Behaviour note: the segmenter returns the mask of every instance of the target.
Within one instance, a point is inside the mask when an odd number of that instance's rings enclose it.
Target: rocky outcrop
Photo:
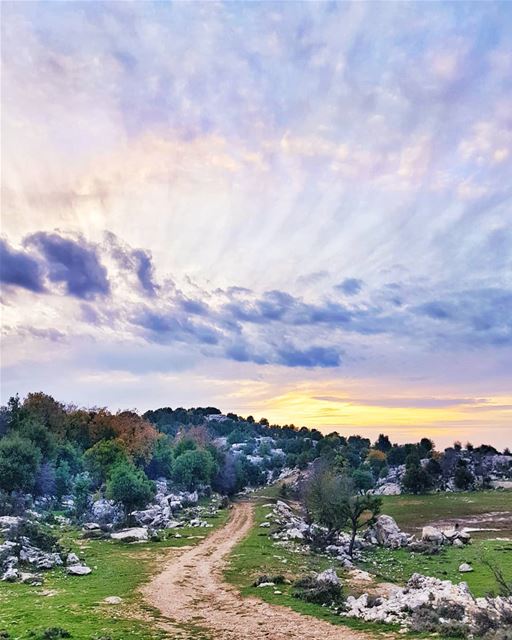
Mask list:
[[[346,601],[345,608],[340,615],[358,618],[373,622],[398,623],[405,627],[410,626],[415,610],[427,606],[436,609],[448,603],[460,605],[464,617],[461,622],[472,626],[482,611],[498,624],[508,616],[512,615],[512,600],[504,598],[474,598],[465,582],[455,584],[447,580],[442,580],[414,573],[404,588],[397,587],[388,597],[370,598],[366,593],[357,598],[349,596]]]
[[[147,541],[149,538],[148,528],[144,527],[135,527],[126,529],[125,529],[112,533],[110,537],[114,540],[124,542],[138,542]]]
[[[381,546],[392,548],[398,548],[407,546],[413,537],[401,531],[396,522],[390,515],[379,515],[374,525],[368,529],[365,535],[365,539],[370,541],[373,544],[377,544]]]

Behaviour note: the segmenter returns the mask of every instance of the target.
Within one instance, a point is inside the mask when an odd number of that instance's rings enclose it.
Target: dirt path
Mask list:
[[[332,625],[328,623],[308,616],[304,616],[284,607],[272,605],[251,597],[244,598],[231,586],[222,580],[222,572],[225,566],[225,557],[231,550],[250,530],[253,520],[253,506],[247,502],[236,504],[227,524],[206,538],[203,542],[170,559],[161,572],[144,589],[144,595],[149,604],[159,609],[166,618],[179,624],[192,624],[205,630],[213,640],[310,640],[367,640],[376,636]]]

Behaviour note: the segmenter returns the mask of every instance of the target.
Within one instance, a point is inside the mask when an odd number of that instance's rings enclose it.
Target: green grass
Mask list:
[[[482,558],[488,558],[499,566],[507,579],[512,580],[512,543],[505,540],[492,540],[489,536],[504,537],[510,533],[509,528],[504,528],[499,532],[477,532],[471,544],[462,548],[446,547],[437,556],[426,556],[401,550],[377,549],[366,554],[367,561],[363,566],[384,581],[403,583],[415,572],[421,573],[455,582],[466,581],[474,595],[478,597],[496,590],[496,583],[491,571],[482,562]],[[441,493],[416,496],[405,495],[383,497],[382,512],[392,516],[402,529],[418,534],[422,527],[443,519],[454,519],[494,512],[512,511],[512,491],[482,491],[481,492]],[[462,561],[470,563],[474,569],[473,573],[462,574],[457,570]]]
[[[78,532],[71,530],[64,533],[62,541],[65,546],[78,553],[93,570],[90,575],[78,577],[68,576],[62,568],[43,573],[45,578],[43,587],[32,587],[27,585],[0,583],[0,628],[8,631],[12,640],[29,638],[30,631],[41,632],[48,627],[62,627],[71,633],[74,640],[90,640],[101,637],[110,637],[114,640],[126,640],[133,637],[139,640],[158,640],[164,636],[156,627],[158,612],[144,603],[137,589],[152,575],[158,562],[168,548],[196,544],[213,530],[225,522],[229,512],[220,510],[217,517],[208,519],[215,528],[182,528],[178,530],[182,538],[171,537],[167,541],[136,544],[127,544],[111,541],[80,540]],[[119,596],[124,599],[122,605],[107,605],[102,602],[106,596]],[[42,595],[49,591],[55,595]]]
[[[362,630],[370,630],[375,634],[393,631],[397,629],[395,625],[371,624],[362,621],[343,618],[321,606],[304,602],[292,596],[290,584],[284,584],[274,587],[252,587],[254,580],[261,575],[282,575],[291,582],[300,576],[312,572],[319,572],[333,565],[333,561],[321,555],[295,553],[275,545],[269,536],[269,529],[260,528],[259,524],[265,520],[265,516],[271,509],[262,506],[269,497],[275,496],[276,492],[266,488],[262,493],[255,510],[255,525],[248,536],[237,545],[230,556],[227,568],[224,575],[226,580],[238,588],[242,595],[258,597],[271,604],[286,606],[299,613],[309,615],[339,625],[343,625]]]
[[[497,591],[495,579],[489,568],[482,563],[482,558],[487,557],[498,565],[506,578],[512,581],[512,542],[507,542],[492,540],[479,540],[462,548],[450,547],[443,548],[439,555],[429,556],[416,553],[411,553],[403,549],[395,550],[379,548],[365,554],[367,561],[363,564],[363,568],[376,575],[380,581],[403,583],[407,581],[414,572],[420,573],[456,583],[463,581],[467,582],[473,595],[477,597],[483,596],[490,592]],[[461,574],[458,570],[459,565],[464,562],[470,563],[475,570],[470,573]]]
[[[476,516],[486,513],[504,511],[512,512],[512,491],[505,491],[495,490],[489,491],[450,493],[438,493],[415,496],[411,495],[389,496],[383,497],[382,512],[395,518],[400,527],[407,531],[418,533],[418,529],[437,520],[446,519],[462,518],[466,516]],[[502,533],[512,533],[511,528],[505,528]]]

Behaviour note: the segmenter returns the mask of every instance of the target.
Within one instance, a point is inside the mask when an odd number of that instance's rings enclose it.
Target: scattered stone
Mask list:
[[[90,574],[92,571],[92,569],[84,565],[72,565],[67,567],[67,573],[71,575],[74,575],[81,576]]]
[[[462,563],[459,567],[459,569],[458,569],[460,573],[468,573],[474,571],[473,567],[467,563]]]
[[[340,580],[335,571],[334,568],[330,568],[320,573],[316,577],[316,581],[320,583],[325,583],[338,586],[341,585]]]
[[[435,527],[431,526],[425,526],[422,530],[422,540],[425,541],[435,543],[440,545],[443,544],[445,538],[444,537],[443,532]]]

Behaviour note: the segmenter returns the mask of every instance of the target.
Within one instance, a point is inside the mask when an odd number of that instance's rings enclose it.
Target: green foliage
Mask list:
[[[456,467],[454,474],[454,483],[457,488],[463,490],[467,490],[473,487],[475,482],[475,478],[472,472],[468,469],[467,465],[464,460],[459,460]]]
[[[74,482],[73,495],[75,506],[75,515],[80,518],[88,509],[90,496],[89,495],[92,483],[89,474],[86,472],[77,475]]]
[[[362,469],[357,469],[353,471],[352,476],[356,489],[360,491],[365,492],[373,488],[375,483],[372,473],[370,471]]]
[[[101,440],[85,452],[84,457],[86,468],[90,471],[94,478],[103,483],[107,478],[114,466],[127,460],[124,450],[120,443],[115,440]]]
[[[380,511],[382,500],[379,496],[359,493],[356,488],[353,479],[347,476],[336,474],[332,470],[323,468],[317,471],[310,480],[305,491],[305,501],[306,507],[313,520],[326,527],[332,535],[339,532],[348,525],[351,531],[351,541],[349,547],[349,554],[352,555],[357,530],[374,522],[375,518]]]
[[[41,458],[41,452],[31,440],[25,438],[14,432],[3,438],[0,442],[0,488],[8,492],[15,490],[29,491],[33,488],[37,471]]]
[[[56,468],[55,475],[55,488],[57,497],[60,498],[71,493],[73,486],[72,478],[69,464],[66,460],[62,460]]]
[[[293,596],[310,603],[329,606],[339,604],[343,601],[343,595],[341,586],[325,582],[318,582],[314,576],[305,576],[297,580],[293,586]]]
[[[144,507],[155,495],[155,486],[153,482],[149,480],[144,472],[128,462],[119,462],[111,471],[107,481],[106,492],[106,497],[122,504],[126,514],[135,509]]]
[[[192,490],[203,484],[210,484],[218,469],[218,465],[209,451],[202,449],[195,449],[193,450],[188,450],[175,458],[173,466],[172,475],[173,480],[178,484],[188,490]]]
[[[149,477],[155,479],[160,477],[171,478],[172,473],[174,454],[173,449],[169,441],[168,437],[165,436],[160,438],[156,441],[151,460],[146,467],[146,471]]]
[[[402,480],[402,485],[405,491],[416,494],[423,493],[432,488],[433,482],[432,478],[428,472],[418,464],[410,464],[407,468]]]

